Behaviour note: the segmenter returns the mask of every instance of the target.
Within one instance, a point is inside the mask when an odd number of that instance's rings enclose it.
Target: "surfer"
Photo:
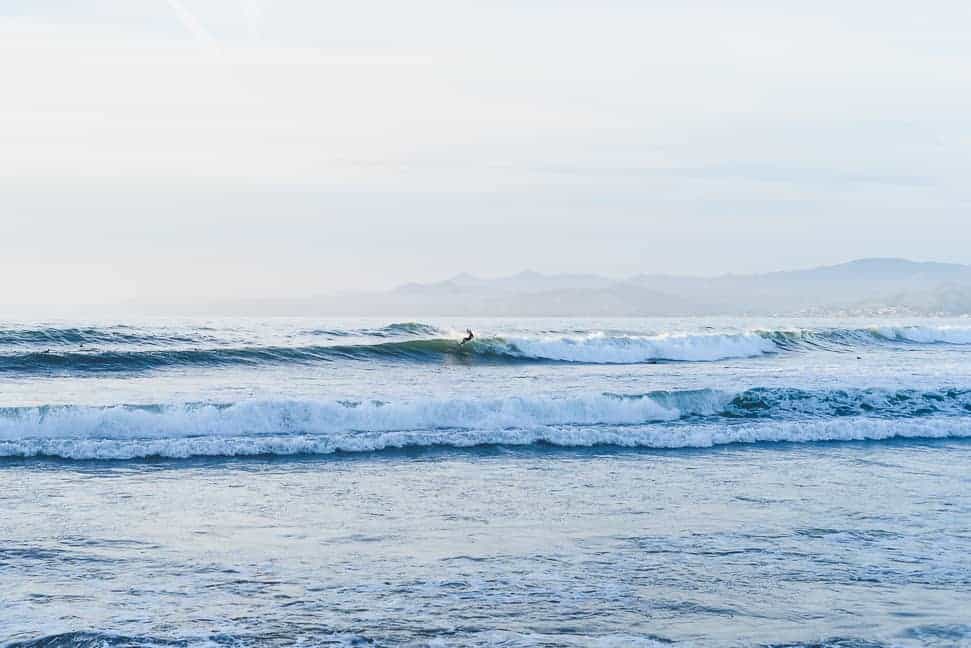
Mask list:
[[[466,332],[467,332],[467,336],[460,341],[460,346],[470,341],[474,338],[474,335],[471,329],[467,329]]]

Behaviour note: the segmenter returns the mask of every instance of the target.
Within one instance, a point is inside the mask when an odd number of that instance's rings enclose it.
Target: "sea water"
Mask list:
[[[11,321],[0,323],[0,644],[40,646],[261,646],[308,645],[514,646],[801,645],[874,646],[971,646],[971,320],[656,319],[459,320],[401,318],[374,320],[246,319]],[[460,345],[466,326],[476,339]]]

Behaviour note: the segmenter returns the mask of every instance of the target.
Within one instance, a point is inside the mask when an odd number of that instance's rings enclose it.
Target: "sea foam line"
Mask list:
[[[734,444],[831,442],[836,441],[868,441],[894,439],[922,439],[971,438],[971,421],[959,419],[892,420],[853,418],[828,421],[783,422],[771,421],[735,426],[693,425],[662,425],[651,427],[548,427],[536,429],[411,431],[317,435],[222,437],[217,436],[144,439],[31,439],[0,441],[0,457],[53,457],[77,460],[121,460],[153,457],[172,458],[256,456],[261,455],[327,455],[342,452],[350,453],[373,452],[392,449],[442,447],[463,448],[494,445],[523,446],[541,444],[570,448],[580,448],[604,445],[629,448],[662,449],[704,448]]]
[[[753,332],[743,333],[720,333],[702,334],[674,333],[651,336],[634,336],[630,335],[612,336],[601,333],[578,336],[547,337],[543,338],[506,336],[482,342],[486,349],[516,357],[580,363],[631,364],[653,361],[685,361],[694,362],[753,357],[778,352],[779,348],[773,341]]]
[[[430,400],[393,403],[378,402],[250,401],[227,405],[208,404],[141,406],[8,408],[0,411],[0,456],[53,456],[77,459],[121,459],[154,456],[170,457],[351,452],[366,452],[402,447],[548,444],[579,447],[604,444],[635,447],[674,448],[771,441],[863,440],[896,437],[957,437],[971,435],[971,392],[964,390],[837,390],[820,392],[756,388],[737,394],[712,390],[691,390],[626,396],[602,394],[561,398],[554,397]]]

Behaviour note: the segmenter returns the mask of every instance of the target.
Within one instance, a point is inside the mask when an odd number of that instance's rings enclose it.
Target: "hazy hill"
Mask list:
[[[404,312],[416,315],[513,316],[637,316],[743,314],[971,314],[971,265],[914,262],[902,259],[863,259],[832,266],[759,274],[710,277],[684,277],[664,275],[642,275],[620,280],[591,275],[546,275],[530,271],[495,279],[484,279],[465,274],[432,284],[407,284],[388,292],[353,295],[314,301],[314,307],[331,314],[390,315]]]
[[[674,292],[689,296],[708,312],[731,314],[739,313],[782,314],[810,312],[825,313],[858,312],[862,314],[894,311],[916,314],[962,314],[971,312],[971,298],[967,295],[971,284],[971,266],[928,262],[915,262],[903,259],[872,258],[856,260],[841,264],[810,269],[747,275],[728,275],[712,278],[680,277],[645,275],[635,277],[633,281],[663,292]]]
[[[292,301],[209,304],[204,308],[207,314],[231,314],[343,316],[625,316],[856,314],[861,315],[958,315],[971,313],[971,266],[873,257],[817,268],[756,274],[703,277],[660,275],[640,275],[625,279],[579,274],[550,275],[529,271],[506,277],[489,279],[463,274],[433,284],[408,283],[386,292],[357,293]]]

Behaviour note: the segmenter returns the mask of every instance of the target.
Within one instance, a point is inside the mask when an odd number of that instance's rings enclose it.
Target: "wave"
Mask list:
[[[225,345],[240,339],[240,333],[230,329],[222,330],[223,336],[215,334],[216,330],[208,327],[188,327],[176,328],[158,327],[144,328],[119,324],[107,326],[62,326],[0,327],[0,347],[29,348],[44,350],[50,348],[69,347],[73,350],[80,346],[143,347],[183,347],[187,345],[221,344]],[[298,332],[297,336],[321,336],[329,338],[363,337],[385,338],[406,337],[427,337],[444,335],[443,331],[434,326],[417,322],[401,322],[375,328],[349,328],[315,329]]]
[[[231,404],[199,404],[97,407],[59,406],[0,409],[0,457],[52,456],[73,459],[128,459],[150,457],[233,456],[267,454],[328,454],[338,452],[369,452],[406,447],[549,444],[572,447],[600,445],[657,448],[706,447],[733,443],[830,441],[918,437],[937,438],[971,437],[971,390],[844,390],[822,391],[758,388],[735,394],[714,390],[692,390],[629,395],[597,394],[568,397],[424,400],[406,402],[356,401],[248,401]]]
[[[611,337],[594,335],[540,339],[508,337],[480,338],[461,346],[457,339],[439,338],[341,345],[265,346],[162,349],[102,350],[94,349],[33,351],[0,355],[0,373],[91,372],[132,372],[171,367],[217,367],[224,366],[373,360],[419,362],[510,363],[547,362],[600,363],[637,363],[667,361],[703,361],[747,357],[774,352],[771,343],[755,335],[676,335],[652,337]]]
[[[520,358],[494,350],[487,346],[460,346],[456,340],[442,339],[426,339],[370,344],[289,346],[258,346],[168,349],[104,350],[95,349],[66,351],[52,350],[0,355],[0,373],[99,372],[134,372],[173,367],[216,367],[248,365],[291,364],[348,360],[367,361],[371,360],[425,362],[440,362],[450,360],[493,362],[515,362]]]
[[[609,364],[633,364],[656,361],[708,361],[752,357],[778,352],[778,347],[771,341],[756,333],[664,334],[654,336],[610,335],[596,333],[587,335],[537,338],[525,337],[501,337],[479,343],[476,347],[519,358],[567,362]]]
[[[201,343],[213,340],[213,336],[172,332],[153,332],[126,325],[117,325],[102,327],[65,327],[49,326],[18,328],[0,328],[0,346],[69,346],[76,347],[82,345],[130,345],[163,346],[177,344]]]
[[[971,328],[957,327],[896,326],[898,327],[878,327],[871,329],[875,335],[886,340],[925,344],[971,345]]]
[[[944,326],[939,327],[919,326],[876,326],[865,328],[833,328],[761,330],[756,332],[762,337],[772,342],[780,350],[831,350],[836,351],[876,345],[971,345],[971,328]]]
[[[189,333],[152,333],[126,327],[9,329],[0,330],[0,347],[13,345],[15,349],[0,354],[0,373],[133,372],[170,367],[204,367],[344,361],[433,362],[493,363],[554,362],[602,364],[631,364],[661,362],[705,362],[756,357],[779,353],[817,350],[847,352],[872,345],[971,345],[971,328],[911,326],[856,328],[759,330],[742,332],[665,333],[654,335],[636,335],[619,332],[558,335],[521,335],[481,336],[465,346],[431,325],[407,321],[373,329],[321,329],[303,333],[335,337],[369,337],[378,339],[338,344],[232,346],[231,342]]]
[[[444,331],[432,325],[418,322],[399,322],[376,328],[366,328],[348,329],[334,328],[310,329],[301,333],[312,336],[321,336],[331,338],[354,337],[376,337],[380,338],[430,336],[437,336],[442,335]]]

